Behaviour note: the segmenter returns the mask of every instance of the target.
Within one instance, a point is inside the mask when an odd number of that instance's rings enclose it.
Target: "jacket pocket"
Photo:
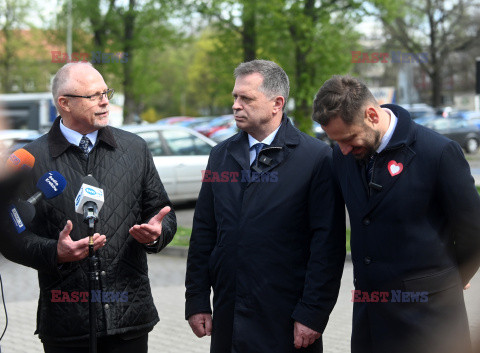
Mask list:
[[[405,291],[412,292],[427,292],[431,294],[439,292],[455,287],[462,287],[460,275],[457,267],[452,267],[441,271],[415,278],[407,279],[403,281],[403,286]]]

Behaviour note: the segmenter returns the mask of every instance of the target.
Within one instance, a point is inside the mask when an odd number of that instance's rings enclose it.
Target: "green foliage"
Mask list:
[[[172,246],[178,246],[187,247],[189,246],[192,229],[190,228],[178,226],[177,231],[172,241],[169,245]],[[346,248],[347,252],[351,252],[350,243],[350,236],[351,232],[350,229],[347,229],[346,234]]]
[[[181,246],[188,247],[189,245],[192,230],[193,229],[184,227],[178,226],[177,231],[172,241],[169,245],[174,246]]]

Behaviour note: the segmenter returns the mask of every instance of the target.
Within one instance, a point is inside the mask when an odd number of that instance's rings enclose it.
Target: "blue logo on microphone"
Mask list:
[[[88,194],[92,195],[96,195],[96,191],[94,189],[90,188],[85,188],[85,190]]]

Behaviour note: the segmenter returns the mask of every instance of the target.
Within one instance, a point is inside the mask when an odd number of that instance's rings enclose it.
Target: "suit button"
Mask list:
[[[104,307],[107,311],[109,308],[109,304],[105,304]]]
[[[369,218],[365,218],[363,221],[363,224],[366,226],[370,225],[370,219]]]
[[[106,274],[106,272],[105,271],[101,271],[101,276],[105,276]]]
[[[364,264],[369,265],[371,262],[372,261],[370,257],[368,256],[367,255],[364,259]]]

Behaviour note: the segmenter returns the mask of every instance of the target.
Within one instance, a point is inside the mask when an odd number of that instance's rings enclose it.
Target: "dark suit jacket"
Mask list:
[[[352,352],[384,353],[389,352],[463,352],[469,349],[469,330],[464,303],[462,286],[468,282],[479,267],[480,231],[480,201],[469,167],[458,144],[412,121],[407,111],[395,105],[386,105],[399,119],[392,138],[385,150],[380,153],[375,161],[373,175],[373,187],[367,187],[364,164],[355,160],[351,155],[343,156],[337,145],[334,150],[334,169],[348,209],[351,225],[351,242],[355,289],[359,291],[354,306],[352,341]],[[389,293],[388,302],[366,302],[367,298],[362,292],[370,293],[376,291]]]
[[[213,330],[211,352],[231,352],[246,353],[257,352],[268,353],[321,352],[321,340],[306,349],[296,350],[293,344],[293,324],[296,320],[322,333],[337,298],[345,255],[345,229],[344,208],[340,195],[333,182],[330,148],[322,142],[300,132],[285,118],[271,146],[261,151],[259,157],[261,171],[256,181],[246,179],[246,174],[250,173],[248,136],[244,131],[218,145],[212,150],[194,215],[194,222],[188,257],[186,283],[186,317],[202,312],[210,312],[210,292],[213,287]]]

